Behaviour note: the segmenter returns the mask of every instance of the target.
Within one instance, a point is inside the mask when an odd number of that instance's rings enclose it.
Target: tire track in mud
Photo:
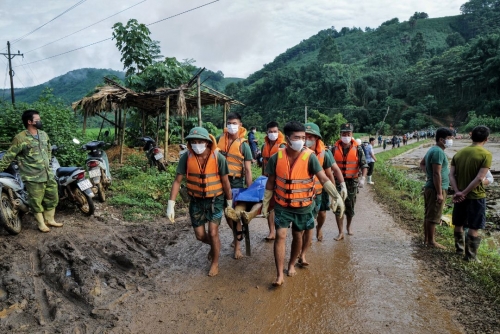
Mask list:
[[[39,324],[43,326],[47,324],[47,322],[51,322],[54,320],[53,311],[50,310],[47,294],[43,281],[40,277],[42,270],[40,263],[39,255],[39,251],[37,250],[34,252],[30,253],[30,258],[32,273],[31,271],[31,276],[33,280],[34,293],[37,301],[38,316],[38,320]]]

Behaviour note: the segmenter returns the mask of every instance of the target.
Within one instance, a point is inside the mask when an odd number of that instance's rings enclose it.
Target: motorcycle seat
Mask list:
[[[0,178],[8,178],[15,179],[15,178],[12,174],[3,172],[0,172]]]
[[[100,141],[92,141],[86,144],[85,145],[85,146],[87,150],[92,150],[97,149],[103,146],[104,144],[104,142]]]
[[[59,167],[56,171],[56,176],[60,177],[63,176],[68,176],[72,174],[74,172],[79,169],[82,169],[79,167]]]

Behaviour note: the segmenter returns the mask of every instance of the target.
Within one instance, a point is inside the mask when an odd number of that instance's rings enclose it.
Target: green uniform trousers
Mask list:
[[[53,178],[49,178],[48,182],[24,182],[26,189],[28,193],[28,203],[34,213],[39,213],[50,210],[55,209],[58,203],[58,187],[57,183]]]

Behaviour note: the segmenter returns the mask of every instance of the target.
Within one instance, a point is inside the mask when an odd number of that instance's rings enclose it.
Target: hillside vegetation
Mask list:
[[[371,133],[379,131],[387,133],[408,131],[434,125],[460,125],[466,123],[468,115],[487,116],[500,116],[500,0],[471,0],[461,7],[462,15],[442,18],[429,18],[426,13],[416,13],[403,23],[398,18],[390,19],[377,28],[358,28],[326,29],[291,48],[245,80],[226,87],[226,92],[244,102],[247,106],[236,109],[244,114],[244,124],[262,127],[270,120],[282,122],[292,119],[304,121],[304,107],[308,105],[310,120],[320,119],[319,113],[331,116],[340,112],[348,120],[354,123],[357,131]],[[389,107],[386,123],[381,123]]]

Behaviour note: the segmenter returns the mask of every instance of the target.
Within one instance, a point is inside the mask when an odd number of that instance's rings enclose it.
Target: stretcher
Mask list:
[[[240,188],[232,189],[233,203],[234,208],[236,208],[243,203],[249,205],[263,202],[265,189],[267,181],[267,176],[260,176],[247,188]],[[238,232],[236,229],[236,224],[233,224],[233,235],[237,238],[242,235],[245,240],[245,248],[247,256],[251,256],[251,249],[249,229],[249,222],[254,218],[263,217],[261,213],[261,206],[256,212],[252,212],[251,219],[240,219],[242,226],[242,231]],[[241,242],[242,239],[237,239]]]

